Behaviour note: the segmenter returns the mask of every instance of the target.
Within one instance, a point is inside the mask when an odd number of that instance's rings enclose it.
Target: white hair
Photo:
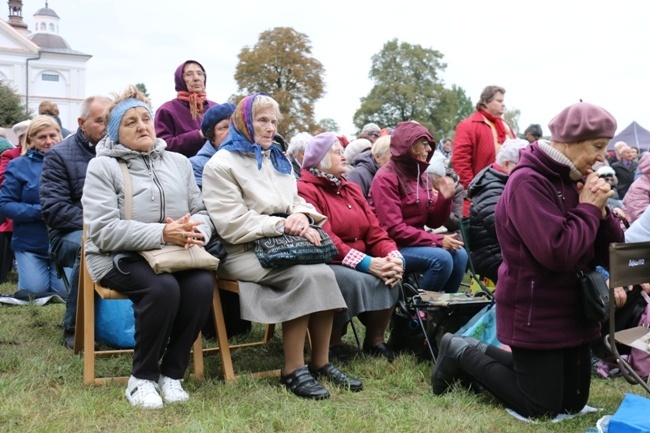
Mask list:
[[[501,167],[507,161],[517,164],[519,160],[519,151],[525,147],[529,144],[528,140],[520,139],[508,139],[505,140],[496,156],[496,161]]]
[[[287,150],[288,155],[295,155],[299,154],[304,153],[307,143],[314,137],[312,135],[306,132],[300,132],[293,136],[290,141]]]

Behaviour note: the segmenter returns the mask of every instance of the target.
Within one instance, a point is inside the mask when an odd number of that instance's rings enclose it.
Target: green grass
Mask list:
[[[307,401],[294,396],[279,385],[277,378],[259,379],[244,378],[227,384],[218,379],[219,369],[218,356],[206,357],[206,381],[198,382],[191,377],[191,366],[184,386],[192,396],[188,404],[167,406],[158,412],[133,409],[124,398],[124,385],[87,386],[82,383],[82,358],[61,346],[63,304],[43,306],[0,306],[0,431],[5,432],[297,432],[514,432],[583,432],[605,414],[616,411],[626,391],[643,395],[641,387],[629,385],[623,379],[607,380],[594,379],[589,404],[603,408],[603,412],[553,424],[549,422],[528,424],[515,420],[487,393],[476,395],[459,388],[441,397],[434,396],[429,385],[431,364],[418,362],[412,356],[400,356],[392,365],[376,358],[358,356],[345,370],[363,380],[365,389],[356,394],[329,387],[333,397],[325,401]],[[269,347],[248,349],[234,352],[235,369],[261,365],[278,368],[282,365],[280,340],[277,335]],[[100,371],[129,375],[130,356],[97,361]],[[13,292],[12,284],[0,285],[0,292]],[[354,343],[351,331],[345,338],[351,347]]]

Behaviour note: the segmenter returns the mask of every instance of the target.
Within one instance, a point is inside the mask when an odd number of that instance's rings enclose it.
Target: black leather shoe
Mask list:
[[[363,385],[361,381],[351,376],[347,375],[335,367],[330,363],[328,363],[318,369],[313,369],[310,365],[309,369],[316,379],[321,377],[325,377],[336,384],[338,387],[349,388],[350,391],[357,392],[363,390]]]
[[[346,365],[350,363],[350,358],[341,344],[330,346],[329,350],[329,354],[328,358],[332,361],[336,361],[340,365]]]
[[[364,344],[363,350],[364,352],[377,357],[384,357],[389,363],[394,361],[396,354],[386,343],[382,342],[374,346],[367,346]]]
[[[75,331],[73,330],[64,330],[63,337],[62,341],[64,346],[68,349],[72,350],[74,349]]]
[[[330,392],[316,380],[311,374],[309,369],[305,366],[297,369],[287,376],[281,374],[280,381],[283,385],[296,395],[303,398],[313,399],[318,400],[330,398]]]
[[[431,381],[434,395],[441,395],[445,393],[456,379],[460,379],[463,373],[459,366],[458,361],[466,349],[470,347],[469,343],[462,338],[446,332],[441,339],[440,347],[436,363],[433,370]]]

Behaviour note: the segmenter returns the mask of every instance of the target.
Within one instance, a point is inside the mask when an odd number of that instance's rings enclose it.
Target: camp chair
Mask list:
[[[487,297],[492,298],[493,296],[492,294],[485,284],[479,277],[476,273],[471,257],[470,229],[470,217],[460,217],[459,220],[459,224],[461,235],[463,239],[464,247],[467,253],[468,257],[468,267],[470,274],[471,278],[478,284],[481,289],[481,291],[485,293]]]
[[[610,292],[610,300],[615,299],[614,288],[631,285],[650,282],[650,242],[640,242],[636,243],[612,243],[609,248],[610,274],[609,286]],[[622,359],[617,349],[617,343],[643,350],[650,351],[650,329],[642,326],[615,332],[615,302],[610,302],[610,318],[609,333],[604,339],[605,346],[614,356],[625,379],[632,384],[640,384],[650,394],[650,376],[647,382],[638,375],[626,360]]]

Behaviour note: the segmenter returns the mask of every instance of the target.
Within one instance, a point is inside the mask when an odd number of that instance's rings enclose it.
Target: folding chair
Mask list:
[[[640,242],[636,243],[612,243],[609,248],[610,274],[609,288],[610,292],[610,300],[615,299],[614,288],[624,286],[650,282],[650,242]],[[646,382],[637,374],[627,361],[621,358],[616,345],[618,343],[650,352],[650,329],[642,326],[615,332],[615,303],[610,301],[610,318],[609,333],[604,339],[605,346],[614,356],[625,379],[632,384],[640,384],[650,394],[650,376]]]
[[[273,336],[275,328],[274,324],[266,324],[264,334],[261,340],[247,343],[229,344],[224,318],[222,305],[218,290],[222,290],[239,294],[239,282],[230,280],[226,280],[217,278],[216,283],[212,306],[218,343],[218,347],[208,348],[203,348],[202,353],[207,354],[214,352],[218,352],[220,357],[222,372],[222,376],[225,381],[233,381],[242,375],[235,374],[231,355],[231,351],[240,348],[261,346],[267,344]],[[257,378],[280,375],[280,369],[263,371],[245,374]]]
[[[133,349],[113,349],[99,350],[95,348],[95,294],[106,300],[115,299],[128,299],[125,295],[94,283],[87,271],[84,251],[85,235],[82,243],[76,318],[74,350],[75,355],[83,351],[83,379],[85,384],[101,385],[111,381],[127,383],[129,376],[111,377],[96,377],[96,357],[110,357],[125,354],[133,354]],[[202,338],[200,333],[193,346],[194,376],[197,380],[203,380],[204,370],[202,351]]]
[[[464,247],[467,253],[468,257],[468,267],[470,274],[471,278],[478,284],[481,289],[489,298],[494,297],[490,291],[476,273],[471,258],[470,228],[470,217],[460,217],[459,220],[459,224],[461,235],[463,239]]]

